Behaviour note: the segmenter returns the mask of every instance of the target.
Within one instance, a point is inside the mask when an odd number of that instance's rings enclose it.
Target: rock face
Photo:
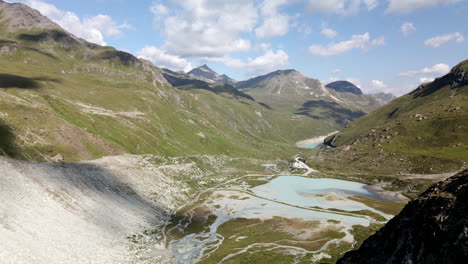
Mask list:
[[[403,209],[401,213],[390,221],[374,235],[367,239],[358,250],[346,253],[337,263],[342,264],[363,263],[384,264],[396,263],[400,264],[435,263],[468,263],[468,169],[446,180],[434,185],[416,199],[412,201]]]
[[[2,11],[2,16],[0,22],[5,23],[6,21],[6,27],[7,31],[12,32],[21,29],[39,28],[40,29],[60,29],[60,27],[42,15],[36,10],[28,7],[23,4],[17,3],[7,3],[3,1],[0,1],[0,11]]]
[[[201,66],[193,69],[189,72],[186,74],[189,76],[196,79],[204,81],[208,83],[224,83],[233,86],[236,84],[236,81],[233,79],[224,74],[220,75],[205,64]]]
[[[336,81],[326,85],[326,87],[334,90],[338,92],[345,92],[352,93],[357,95],[361,95],[363,94],[361,90],[356,86],[354,84],[347,81]]]

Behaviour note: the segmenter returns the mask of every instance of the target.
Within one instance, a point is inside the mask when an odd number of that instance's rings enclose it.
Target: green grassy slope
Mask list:
[[[175,155],[218,154],[264,158],[287,156],[297,151],[293,145],[294,141],[331,131],[332,127],[287,113],[271,110],[247,98],[200,89],[184,91],[173,88],[164,79],[159,69],[128,54],[109,47],[103,47],[80,40],[60,30],[23,30],[9,33],[4,27],[7,22],[3,21],[0,31],[0,152],[13,157],[34,160],[71,160],[94,159],[102,156],[122,153]]]
[[[330,144],[338,147],[342,150],[364,153],[391,153],[409,156],[423,156],[440,160],[455,161],[462,164],[468,160],[468,84],[467,80],[468,60],[454,67],[450,73],[430,83],[424,84],[414,91],[395,100],[381,108],[353,122],[345,129],[336,135],[327,139]]]

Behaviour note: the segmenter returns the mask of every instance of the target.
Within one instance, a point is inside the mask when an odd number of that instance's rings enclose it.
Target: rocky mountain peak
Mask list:
[[[223,83],[231,85],[235,85],[236,81],[233,79],[224,74],[223,75],[219,75],[216,71],[212,70],[208,65],[204,64],[203,65],[193,69],[186,74],[190,76],[190,77],[210,83]]]
[[[43,15],[38,11],[29,7],[29,6],[19,3],[7,3],[3,1],[0,1],[0,9],[1,13],[0,22],[5,23],[5,27],[7,31],[12,32],[23,29],[35,29],[60,30],[60,26],[53,22]]]
[[[361,90],[357,86],[350,82],[346,81],[336,81],[326,85],[326,87],[334,90],[338,92],[345,92],[361,95],[363,94]]]

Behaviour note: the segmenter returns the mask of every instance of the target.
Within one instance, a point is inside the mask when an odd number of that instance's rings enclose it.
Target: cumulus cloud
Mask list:
[[[260,9],[262,15],[263,21],[262,25],[255,29],[255,33],[258,38],[268,38],[280,36],[287,34],[289,30],[290,25],[289,24],[290,17],[286,14],[279,12],[279,8],[289,2],[288,0],[264,0]]]
[[[193,68],[192,64],[185,59],[177,56],[168,54],[164,51],[156,47],[152,46],[147,46],[137,52],[138,57],[151,61],[155,65],[162,68],[166,68],[177,71],[183,71],[187,72]]]
[[[251,76],[265,74],[279,69],[289,65],[289,57],[287,53],[282,50],[272,51],[274,50],[268,49],[263,55],[253,58],[248,58],[247,60],[243,60],[232,58],[228,56],[221,58],[212,58],[208,60],[224,63],[227,67],[242,69],[246,69],[249,77]]]
[[[308,9],[313,12],[319,12],[329,14],[335,14],[348,15],[357,14],[362,7],[364,7],[368,10],[373,10],[378,6],[379,0],[329,0],[325,1],[321,0],[308,0]]]
[[[374,46],[382,46],[386,45],[385,37],[383,36],[379,36],[381,37],[376,38],[371,41],[371,44]]]
[[[308,48],[311,54],[319,56],[333,56],[347,52],[348,52],[354,49],[364,49],[370,46],[380,46],[385,44],[385,38],[381,37],[372,40],[369,33],[365,33],[361,35],[353,35],[351,39],[349,40],[336,43],[329,44],[328,46],[318,45],[313,45]]]
[[[330,28],[326,27],[322,28],[322,29],[320,33],[328,38],[334,38],[336,37],[338,33],[334,30]]]
[[[434,74],[443,75],[447,74],[450,70],[450,69],[449,65],[440,63],[442,64],[437,64],[431,67],[426,67],[422,69],[418,70],[413,70],[405,72],[400,73],[399,75],[401,76],[408,77],[412,77],[423,74]]]
[[[165,17],[169,14],[169,9],[164,5],[160,3],[153,3],[153,4],[150,8],[150,10],[153,15],[153,27],[157,29],[160,27],[161,23]]]
[[[389,14],[392,13],[409,13],[417,9],[437,6],[445,4],[451,4],[463,1],[464,0],[389,0],[389,5],[385,12]]]
[[[457,32],[453,33],[444,35],[437,36],[426,40],[424,43],[427,46],[429,46],[433,48],[437,48],[445,44],[450,41],[454,40],[457,43],[463,43],[464,41],[464,37],[461,33]]]
[[[408,36],[415,32],[416,31],[416,27],[412,24],[414,23],[407,22],[402,24],[400,29],[403,34],[403,35]]]
[[[252,46],[249,40],[242,38],[241,34],[253,31],[258,19],[257,9],[254,4],[254,0],[224,1],[184,0],[172,0],[173,4],[179,7],[176,14],[165,17],[163,25],[163,34],[166,41],[163,47],[166,51],[172,54],[183,57],[218,57],[235,52],[242,52],[249,51]]]
[[[122,30],[130,28],[131,26],[125,23],[121,24],[116,23],[110,16],[101,14],[91,17],[80,18],[79,16],[72,12],[68,11],[64,11],[59,9],[53,5],[39,0],[28,0],[24,3],[31,7],[38,10],[43,14],[66,30],[73,34],[90,42],[102,45],[107,45],[103,37],[110,37],[122,35]]]
[[[379,90],[383,90],[387,88],[387,86],[383,81],[377,80],[372,80],[371,82],[373,90],[374,89]]]

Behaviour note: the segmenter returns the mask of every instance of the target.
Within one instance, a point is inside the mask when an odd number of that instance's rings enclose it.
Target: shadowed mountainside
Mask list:
[[[404,207],[401,213],[391,220],[381,229],[377,233],[365,240],[361,247],[357,250],[346,253],[344,257],[336,263],[341,264],[406,264],[415,263],[436,264],[440,263],[455,264],[468,262],[468,202],[468,169],[454,176],[431,187],[417,198]]]

